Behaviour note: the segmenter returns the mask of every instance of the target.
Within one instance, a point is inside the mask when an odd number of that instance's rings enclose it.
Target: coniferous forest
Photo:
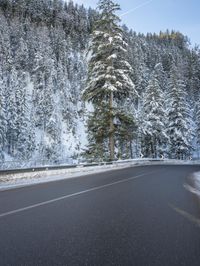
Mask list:
[[[115,29],[116,41],[112,42],[109,36],[100,34],[98,27],[103,31],[105,27],[101,16],[98,11],[79,6],[71,1],[55,0],[0,0],[0,162],[13,161],[26,163],[48,161],[49,163],[68,162],[70,158],[85,158],[91,160],[109,160],[143,157],[158,158],[162,157],[180,159],[199,158],[200,134],[200,51],[197,46],[192,46],[187,36],[171,29],[164,32],[143,34],[137,33],[133,29],[129,29],[124,25]],[[99,38],[104,38],[104,45],[112,43],[115,50],[121,49],[120,60],[115,60],[115,53],[110,52],[106,54],[103,46],[101,55],[95,55],[95,48],[101,53],[98,42]],[[103,66],[108,68],[110,63],[106,84],[100,92],[94,83],[101,75]],[[118,74],[118,80],[116,93],[113,83],[113,65]],[[105,59],[99,67],[98,62],[98,56]],[[96,73],[100,75],[95,77]],[[113,89],[109,91],[108,87]]]

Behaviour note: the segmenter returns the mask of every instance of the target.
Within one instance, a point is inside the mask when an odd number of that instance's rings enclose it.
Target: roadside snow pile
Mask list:
[[[184,184],[185,189],[186,189],[192,193],[196,195],[200,198],[200,172],[197,172],[193,174],[190,179],[188,184]]]
[[[114,170],[121,169],[135,165],[135,163],[133,163],[127,162],[122,164],[120,163],[115,163],[111,165],[92,166],[88,167],[78,166],[76,168],[72,168],[55,170],[48,170],[48,168],[44,171],[38,171],[22,173],[8,174],[0,176],[0,190],[5,190],[11,188],[24,186],[34,184],[60,180],[65,179],[76,177],[83,176],[90,174],[94,174],[102,172]]]
[[[194,182],[196,193],[200,198],[200,172],[196,172],[194,175]]]
[[[76,177],[83,176],[90,174],[94,174],[102,172],[110,171],[115,170],[136,166],[155,165],[178,165],[182,164],[186,165],[197,164],[197,162],[189,161],[168,160],[150,159],[146,159],[121,160],[111,163],[113,164],[105,165],[87,166],[79,165],[75,168],[59,169],[55,170],[46,168],[46,170],[40,171],[35,171],[31,172],[17,173],[13,174],[13,173],[4,174],[0,175],[0,190],[4,190],[12,188],[47,182],[54,181]],[[200,190],[200,179],[199,181],[199,192]]]

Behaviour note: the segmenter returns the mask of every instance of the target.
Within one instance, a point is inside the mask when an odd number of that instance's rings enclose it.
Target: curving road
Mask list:
[[[192,172],[200,170],[198,166],[146,166],[119,170],[77,178],[42,184],[0,192],[0,265],[22,266],[35,265],[44,265],[53,266],[57,265],[106,266],[144,266],[170,266],[177,265],[200,266],[200,210],[198,200],[189,192],[183,186]]]

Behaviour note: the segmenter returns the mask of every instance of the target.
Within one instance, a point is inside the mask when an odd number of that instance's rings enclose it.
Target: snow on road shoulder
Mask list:
[[[90,174],[94,174],[109,171],[120,169],[121,169],[135,165],[135,163],[130,163],[126,162],[128,163],[120,164],[116,163],[112,165],[105,165],[97,166],[85,167],[81,166],[81,165],[75,168],[72,168],[55,170],[37,171],[25,173],[20,173],[4,175],[0,176],[0,191],[6,190],[8,189],[26,186],[34,184],[50,182],[51,181],[55,181],[72,178],[89,175]]]
[[[142,159],[132,159],[134,160],[121,161],[117,161],[110,165],[93,166],[87,167],[83,167],[83,165],[80,165],[75,168],[71,168],[55,170],[49,170],[41,171],[37,171],[21,173],[2,175],[0,175],[0,191],[20,187],[41,183],[44,183],[52,181],[56,181],[64,179],[73,178],[93,174],[109,171],[116,170],[136,166],[155,165],[159,164],[164,165],[170,165],[194,164],[194,162],[188,161],[166,160],[162,160]],[[200,190],[200,180],[199,182],[199,192]],[[200,164],[200,162],[197,163]]]
[[[200,172],[198,172],[194,173],[191,177],[190,181],[189,183],[191,184],[185,184],[184,186],[187,190],[196,195],[200,198]]]
[[[197,194],[200,198],[200,172],[196,172],[194,175],[194,182],[195,188],[197,192]]]

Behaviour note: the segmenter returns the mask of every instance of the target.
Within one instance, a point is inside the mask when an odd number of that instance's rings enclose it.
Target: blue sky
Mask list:
[[[121,7],[121,15],[133,9],[133,11],[121,17],[123,23],[125,23],[128,27],[133,29],[137,32],[143,32],[141,33],[152,32],[158,32],[161,30],[172,29],[181,31],[183,34],[187,35],[193,44],[200,44],[200,0],[136,0],[116,0],[115,2],[119,3]],[[74,2],[95,8],[98,0],[74,0]]]

